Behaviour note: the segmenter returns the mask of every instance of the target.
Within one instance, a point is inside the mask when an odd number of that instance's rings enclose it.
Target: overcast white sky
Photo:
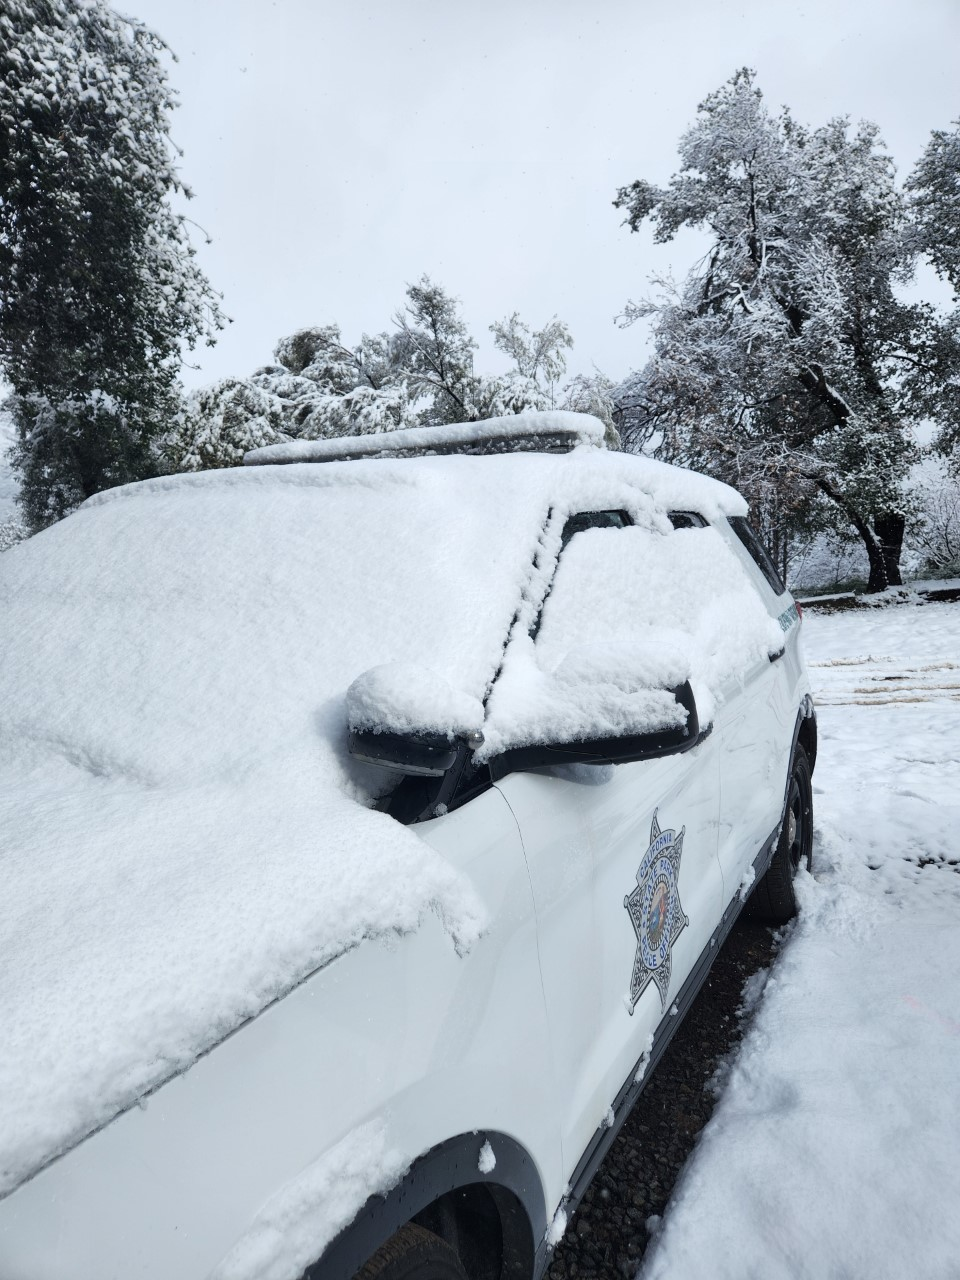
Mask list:
[[[631,236],[611,202],[617,188],[640,176],[664,183],[675,169],[676,143],[702,98],[742,65],[754,66],[770,107],[785,103],[809,125],[839,114],[876,120],[902,174],[908,172],[931,131],[960,117],[960,3],[956,0],[740,0],[491,0],[467,4],[449,0],[119,0],[118,7],[147,21],[180,57],[170,76],[182,99],[173,124],[185,180],[197,192],[189,212],[214,240],[208,247],[196,236],[203,266],[235,322],[184,378],[190,387],[269,362],[277,338],[305,325],[338,321],[348,342],[387,326],[408,282],[427,272],[457,296],[481,346],[477,368],[500,369],[486,326],[516,309],[535,327],[556,313],[570,325],[575,339],[571,372],[598,367],[617,378],[643,361],[644,333],[613,324],[626,299],[644,295],[651,270],[686,271],[697,251],[695,238],[654,250],[648,230]]]

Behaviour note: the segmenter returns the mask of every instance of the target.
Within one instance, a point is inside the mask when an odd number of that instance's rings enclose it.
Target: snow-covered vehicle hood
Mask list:
[[[175,1073],[320,966],[366,937],[413,930],[426,910],[437,910],[456,947],[469,947],[484,923],[470,884],[420,838],[370,806],[379,776],[346,756],[345,692],[358,674],[387,661],[426,664],[462,695],[482,700],[493,679],[552,504],[588,510],[596,492],[653,512],[666,506],[741,513],[743,500],[721,485],[621,456],[582,449],[566,457],[437,458],[268,467],[167,478],[99,495],[73,516],[0,558],[0,974],[0,1195]]]

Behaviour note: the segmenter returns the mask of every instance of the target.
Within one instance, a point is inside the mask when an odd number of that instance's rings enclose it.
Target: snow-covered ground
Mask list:
[[[905,605],[826,616],[806,613],[803,632],[819,713],[820,751],[814,783],[816,833],[814,877],[802,877],[802,913],[771,975],[718,1107],[679,1183],[641,1274],[644,1280],[753,1280],[924,1276],[926,1280],[960,1276],[960,1218],[956,1206],[960,1177],[960,604]]]

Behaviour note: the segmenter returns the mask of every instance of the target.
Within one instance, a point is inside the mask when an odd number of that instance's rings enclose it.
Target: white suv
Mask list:
[[[240,470],[171,477],[101,494],[68,519],[0,557],[0,752],[4,893],[0,913],[0,1274],[6,1280],[298,1280],[535,1277],[692,1000],[748,895],[774,921],[793,914],[793,874],[810,857],[816,725],[798,642],[800,614],[746,521],[746,504],[733,490],[697,475],[603,448],[602,424],[577,414],[540,415],[261,450]]]

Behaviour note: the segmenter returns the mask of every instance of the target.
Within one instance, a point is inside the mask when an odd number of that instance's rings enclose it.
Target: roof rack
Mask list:
[[[524,413],[465,423],[401,429],[375,434],[305,441],[301,440],[254,449],[244,455],[244,466],[451,454],[481,455],[514,452],[566,453],[581,445],[604,448],[604,424],[592,415],[564,411]]]

